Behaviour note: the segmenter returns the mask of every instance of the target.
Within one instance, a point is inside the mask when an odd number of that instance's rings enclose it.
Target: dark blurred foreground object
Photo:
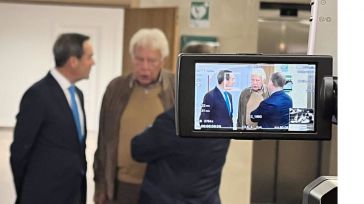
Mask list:
[[[303,192],[303,204],[337,204],[337,193],[338,189],[337,184],[337,177],[335,176],[322,176],[316,179],[306,186]]]

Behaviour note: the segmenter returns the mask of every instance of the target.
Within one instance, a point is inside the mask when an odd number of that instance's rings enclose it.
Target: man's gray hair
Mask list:
[[[167,39],[165,35],[160,29],[156,28],[144,28],[139,30],[132,36],[132,37],[130,41],[129,48],[129,52],[133,58],[134,56],[134,51],[137,46],[146,47],[152,49],[159,50],[163,59],[168,56],[169,54],[169,47]]]
[[[266,78],[266,74],[263,68],[253,68],[251,72],[251,75],[255,75],[261,77],[261,78],[263,82]]]
[[[272,74],[270,79],[271,79],[272,82],[275,87],[279,87],[283,88],[286,82],[286,79],[284,74],[280,72],[276,72]]]

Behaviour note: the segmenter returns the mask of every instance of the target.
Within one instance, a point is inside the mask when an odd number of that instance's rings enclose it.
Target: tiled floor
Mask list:
[[[250,200],[250,189],[251,161],[252,143],[245,141],[236,141],[232,140],[227,157],[222,177],[220,192],[222,203],[227,204],[248,204]],[[10,152],[9,148],[12,141],[13,129],[11,128],[0,128],[0,204],[10,204],[15,202],[15,191],[13,183],[9,160],[10,156],[9,152]],[[94,185],[93,178],[93,172],[92,168],[94,153],[96,149],[97,141],[97,137],[96,133],[88,131],[87,146],[86,155],[88,163],[87,182],[87,204],[93,204]]]

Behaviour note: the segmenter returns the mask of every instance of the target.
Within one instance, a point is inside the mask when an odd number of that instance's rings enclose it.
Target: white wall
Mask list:
[[[53,43],[59,34],[63,32],[78,32],[86,34],[90,36],[94,48],[96,65],[92,69],[89,80],[76,83],[83,90],[85,97],[85,101],[88,129],[93,130],[97,130],[99,109],[102,96],[105,88],[109,81],[121,72],[123,30],[124,18],[124,10],[121,8],[104,8],[73,6],[22,4],[0,3],[0,54],[1,58],[0,63],[0,127],[13,127],[15,124],[15,117],[18,111],[19,103],[22,96],[26,89],[30,87],[36,81],[45,76],[49,69],[54,66],[52,50]]]
[[[118,8],[113,9],[109,8],[84,7],[76,6],[54,6],[30,4],[22,4],[0,3],[0,128],[0,172],[2,176],[0,180],[0,203],[14,203],[15,195],[9,163],[9,146],[11,142],[12,128],[6,129],[1,127],[14,127],[15,119],[21,97],[26,89],[36,81],[45,76],[49,69],[54,66],[52,51],[53,44],[58,35],[63,32],[80,32],[90,36],[94,49],[96,65],[92,69],[89,80],[82,81],[76,84],[84,91],[87,121],[89,133],[86,152],[88,163],[87,182],[88,192],[87,203],[91,204],[94,190],[92,163],[97,141],[97,131],[99,110],[102,96],[107,85],[112,78],[121,74],[124,15],[124,9]]]

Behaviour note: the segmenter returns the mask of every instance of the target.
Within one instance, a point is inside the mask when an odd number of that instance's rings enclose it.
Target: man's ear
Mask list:
[[[79,62],[79,59],[77,57],[73,56],[72,56],[69,58],[67,63],[68,63],[70,67],[77,67]]]

